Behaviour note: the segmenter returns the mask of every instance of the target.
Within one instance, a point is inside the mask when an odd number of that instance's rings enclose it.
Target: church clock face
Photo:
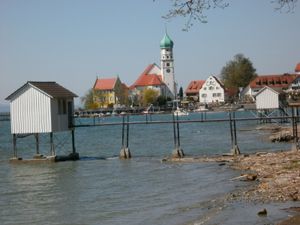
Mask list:
[[[170,73],[170,69],[166,69],[166,72],[169,73]]]

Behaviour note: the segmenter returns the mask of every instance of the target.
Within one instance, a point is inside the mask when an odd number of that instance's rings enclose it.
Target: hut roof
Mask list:
[[[54,98],[63,98],[74,97],[78,97],[77,95],[67,89],[63,87],[57,83],[52,81],[50,82],[49,82],[29,81],[28,82],[14,92],[5,99],[6,100],[10,100],[14,98],[19,92],[23,90],[27,87],[30,86],[35,88],[48,95],[49,97]]]

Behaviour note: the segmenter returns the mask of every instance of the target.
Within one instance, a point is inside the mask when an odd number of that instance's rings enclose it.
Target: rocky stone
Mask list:
[[[267,210],[265,208],[262,210],[260,210],[257,214],[260,216],[266,216],[267,214]]]

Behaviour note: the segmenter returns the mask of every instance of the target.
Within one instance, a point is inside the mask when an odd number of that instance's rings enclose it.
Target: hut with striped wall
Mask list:
[[[37,146],[37,155],[39,155],[38,146],[38,133],[50,133],[51,155],[55,156],[53,140],[53,132],[58,132],[70,130],[72,133],[73,153],[75,153],[74,140],[73,118],[74,106],[74,99],[77,95],[55,82],[45,82],[29,81],[7,97],[6,100],[10,101],[11,125],[11,133],[13,134],[14,158],[17,158],[16,145],[16,141],[19,134],[33,134],[36,136]]]

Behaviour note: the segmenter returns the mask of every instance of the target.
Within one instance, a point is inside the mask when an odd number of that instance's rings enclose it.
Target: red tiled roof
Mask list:
[[[97,79],[95,83],[93,88],[96,90],[110,90],[114,89],[115,83],[116,85],[117,78],[108,78],[104,79]]]
[[[202,87],[205,82],[205,80],[193,80],[195,81],[191,81],[185,91],[186,95],[187,94],[199,93],[199,91]]]
[[[294,81],[297,76],[296,74],[283,74],[279,75],[268,75],[258,76],[253,80],[250,83],[250,88],[263,88],[264,86],[268,86],[272,88],[286,88]]]
[[[134,83],[130,88],[131,89],[137,86],[157,86],[162,85],[164,84],[162,80],[162,76],[159,74],[149,74],[149,73],[151,70],[155,65],[156,64],[150,64],[143,72]]]
[[[298,63],[295,68],[295,71],[296,73],[300,72],[300,63]]]

